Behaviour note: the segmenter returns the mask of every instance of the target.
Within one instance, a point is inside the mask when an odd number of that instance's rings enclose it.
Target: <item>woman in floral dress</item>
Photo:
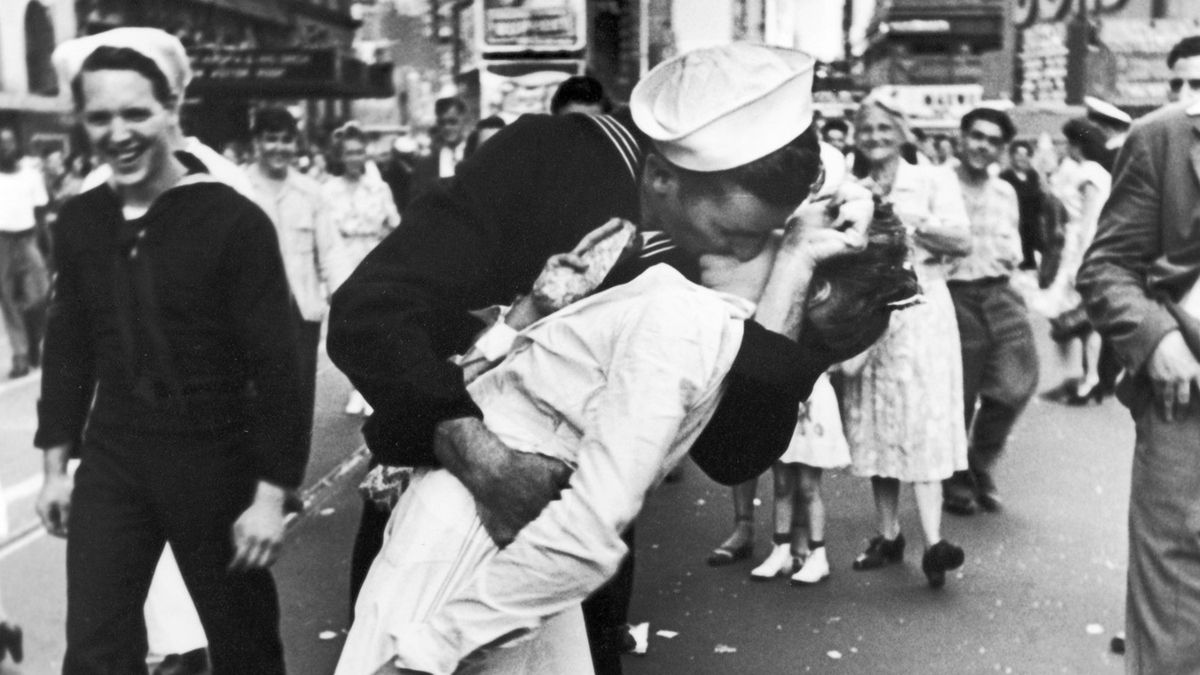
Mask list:
[[[867,570],[902,561],[905,544],[898,518],[900,482],[912,483],[927,547],[921,565],[932,587],[943,585],[946,571],[963,564],[963,549],[941,538],[942,480],[967,467],[967,444],[963,419],[963,375],[955,310],[944,279],[945,259],[969,252],[969,220],[956,177],[943,167],[911,165],[902,159],[899,150],[910,134],[903,115],[879,102],[867,102],[854,120],[860,159],[855,168],[866,185],[890,201],[910,235],[911,255],[926,303],[893,315],[887,332],[869,351],[844,366],[844,423],[854,474],[871,478],[878,519],[878,534],[854,563],[854,570]]]

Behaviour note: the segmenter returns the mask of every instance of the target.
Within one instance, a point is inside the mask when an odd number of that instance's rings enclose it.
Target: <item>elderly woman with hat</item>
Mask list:
[[[856,144],[862,160],[853,167],[863,183],[890,202],[912,237],[911,259],[927,302],[894,317],[883,339],[846,367],[843,414],[854,474],[871,478],[877,513],[878,533],[854,563],[854,570],[868,570],[903,561],[905,542],[897,515],[901,482],[912,482],[926,546],[921,566],[933,588],[943,585],[946,571],[963,564],[963,549],[941,538],[942,480],[967,467],[967,443],[963,422],[963,377],[955,309],[945,281],[945,260],[970,251],[969,217],[955,176],[944,168],[910,164],[901,157],[901,146],[912,137],[903,113],[882,102],[868,100],[855,115]]]
[[[639,277],[571,305],[526,328],[516,339],[507,359],[467,387],[489,430],[511,448],[552,458],[570,469],[570,487],[500,549],[486,531],[472,495],[445,469],[420,469],[391,515],[384,547],[366,578],[337,674],[396,672],[577,673],[590,673],[578,604],[615,572],[629,550],[621,535],[639,511],[646,494],[682,458],[712,416],[756,305],[786,301],[797,314],[817,318],[822,312],[804,301],[819,262],[862,249],[864,217],[844,232],[832,227],[826,201],[797,211],[782,242],[774,233],[805,197],[819,170],[816,134],[811,125],[811,57],[790,50],[734,45],[691,53],[662,64],[636,87],[631,105],[637,125],[655,141],[640,182],[643,226],[664,231],[693,262],[698,284],[668,266],[653,266]],[[865,305],[843,306],[801,333],[820,344],[825,319],[838,323],[852,313],[851,330],[820,358],[838,359],[863,349],[881,333],[891,311],[888,299],[879,294]],[[782,298],[763,294],[769,278],[778,273],[805,277]],[[903,247],[882,287],[917,289],[903,266]]]
[[[146,641],[142,605],[164,545],[170,541],[209,638],[213,673],[284,673],[275,587],[268,570],[283,543],[285,494],[299,486],[307,459],[295,311],[273,224],[251,200],[213,178],[203,159],[183,150],[177,115],[190,74],[187,54],[177,39],[154,29],[123,28],[65,43],[55,53],[56,64],[70,86],[79,119],[95,151],[112,172],[105,183],[66,202],[55,227],[59,264],[47,333],[36,445],[45,451],[46,480],[38,500],[38,511],[49,532],[67,538],[68,615],[64,673],[145,671]],[[72,454],[82,458],[73,482],[65,467]],[[256,400],[246,396],[252,382]]]

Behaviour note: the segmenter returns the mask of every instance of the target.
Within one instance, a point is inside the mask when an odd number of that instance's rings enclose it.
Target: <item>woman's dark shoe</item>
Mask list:
[[[1080,378],[1068,378],[1053,388],[1042,392],[1039,396],[1041,399],[1058,403],[1066,403],[1073,397],[1078,396],[1078,390],[1080,382]]]
[[[23,633],[20,626],[6,622],[0,622],[0,660],[2,660],[4,653],[7,653],[15,663],[20,663],[23,659]]]
[[[902,532],[893,540],[889,540],[880,535],[870,540],[868,547],[865,552],[856,558],[852,566],[855,571],[862,571],[876,569],[888,564],[902,563],[905,543]]]
[[[206,675],[210,672],[206,648],[201,648],[184,653],[168,655],[153,671],[153,675]]]
[[[754,546],[752,541],[748,541],[739,546],[732,546],[728,542],[724,543],[712,551],[706,560],[707,564],[715,567],[728,565],[749,558],[753,553]]]
[[[1100,405],[1107,393],[1106,388],[1102,384],[1097,384],[1082,394],[1077,391],[1070,392],[1064,402],[1068,405],[1075,406],[1085,406],[1092,402]]]
[[[945,540],[943,540],[926,549],[922,562],[922,569],[926,576],[931,587],[936,589],[945,585],[945,573],[950,570],[956,569],[962,565],[965,559],[964,549]]]

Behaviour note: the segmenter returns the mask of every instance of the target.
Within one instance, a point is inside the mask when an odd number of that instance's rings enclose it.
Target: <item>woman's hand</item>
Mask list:
[[[825,260],[864,249],[867,243],[866,233],[874,215],[874,202],[870,190],[854,183],[843,183],[831,197],[805,202],[792,215],[785,226],[785,235],[780,247],[780,256],[790,257],[813,267]]]

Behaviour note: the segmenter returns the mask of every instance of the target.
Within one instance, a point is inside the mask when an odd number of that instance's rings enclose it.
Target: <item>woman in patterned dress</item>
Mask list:
[[[955,175],[941,167],[912,165],[901,159],[900,148],[911,133],[902,114],[879,102],[865,102],[854,120],[861,161],[855,168],[863,183],[890,201],[911,237],[910,255],[925,297],[925,304],[895,314],[884,337],[867,352],[844,366],[844,425],[855,475],[871,477],[878,520],[878,534],[854,563],[854,570],[867,570],[902,561],[905,543],[898,519],[900,482],[912,483],[927,547],[921,564],[932,588],[944,584],[945,572],[963,564],[963,549],[941,538],[942,480],[967,467],[967,444],[962,414],[964,406],[961,353],[954,307],[944,279],[945,259],[969,252],[969,221]]]

